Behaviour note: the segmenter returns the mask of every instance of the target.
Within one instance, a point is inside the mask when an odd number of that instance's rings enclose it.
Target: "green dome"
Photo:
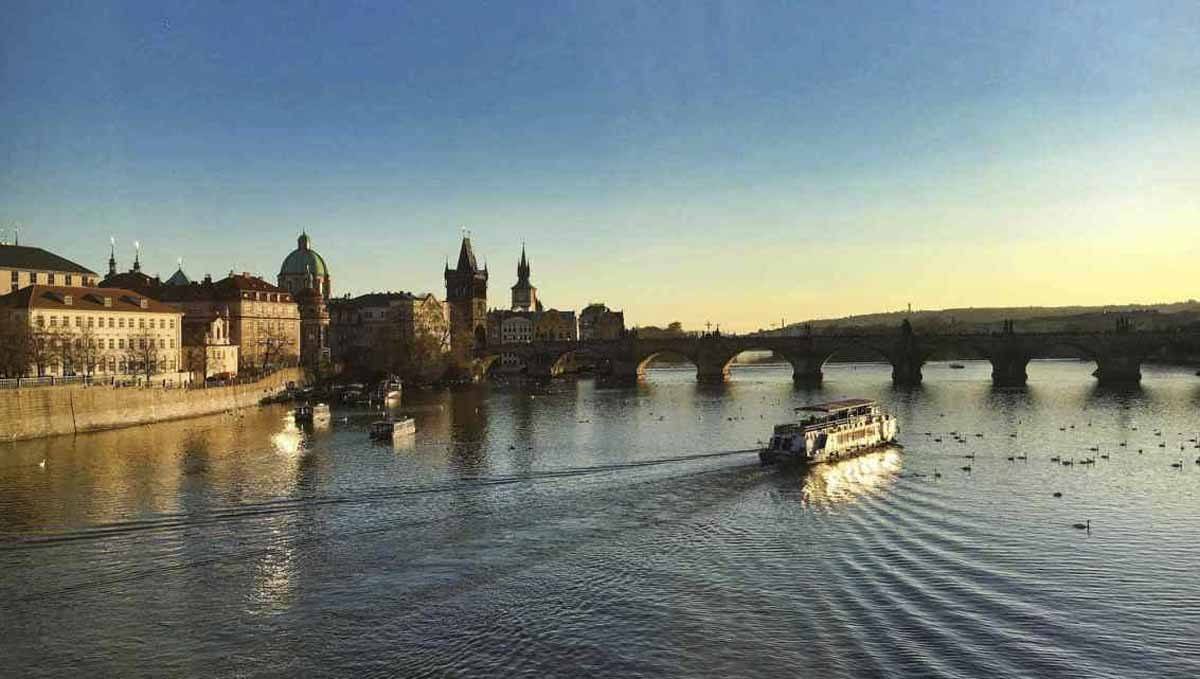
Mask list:
[[[284,260],[279,275],[305,275],[311,272],[314,277],[324,277],[329,275],[326,265],[322,257],[314,250],[309,248],[309,239],[306,233],[302,233],[298,240],[298,248],[290,253]]]

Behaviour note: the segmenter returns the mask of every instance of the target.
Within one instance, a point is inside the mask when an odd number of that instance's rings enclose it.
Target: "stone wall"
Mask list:
[[[282,391],[289,381],[303,382],[303,371],[297,367],[279,371],[256,382],[203,389],[174,389],[131,387],[115,388],[111,386],[63,386],[28,388],[0,391],[0,441],[19,440],[116,428],[205,415],[256,405],[265,397]]]

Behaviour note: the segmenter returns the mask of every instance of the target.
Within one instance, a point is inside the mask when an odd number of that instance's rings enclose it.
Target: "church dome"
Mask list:
[[[315,277],[325,277],[329,275],[325,262],[318,253],[310,248],[310,240],[306,233],[302,233],[298,240],[298,247],[287,256],[283,262],[280,272],[280,276],[289,275],[303,276],[310,273]]]

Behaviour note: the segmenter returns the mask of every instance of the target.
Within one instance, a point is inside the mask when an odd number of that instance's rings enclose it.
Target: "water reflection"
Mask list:
[[[799,500],[804,506],[826,507],[853,502],[865,495],[878,493],[893,484],[903,464],[899,448],[890,447],[844,460],[805,467],[790,466],[780,467],[776,483],[781,496]]]

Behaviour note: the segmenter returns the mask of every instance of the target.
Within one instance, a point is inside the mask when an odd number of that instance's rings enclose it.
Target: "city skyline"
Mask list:
[[[336,294],[401,288],[441,295],[440,266],[455,254],[463,224],[498,282],[514,279],[522,240],[528,243],[534,281],[549,307],[579,308],[597,299],[626,312],[630,325],[718,322],[731,331],[753,330],[775,322],[898,309],[1177,301],[1194,297],[1195,228],[1200,222],[1200,134],[1192,119],[1200,94],[1200,57],[1193,45],[1200,8],[1183,3],[1056,7],[1023,2],[963,9],[925,4],[826,8],[768,4],[541,6],[537,12],[461,5],[407,9],[257,6],[236,13],[185,4],[56,6],[18,4],[2,35],[6,167],[0,171],[0,222],[22,224],[22,239],[102,272],[110,235],[117,235],[122,270],[129,267],[134,239],[143,242],[143,269],[168,276],[181,256],[191,277],[246,270],[272,279],[297,233],[306,228],[336,276]]]

